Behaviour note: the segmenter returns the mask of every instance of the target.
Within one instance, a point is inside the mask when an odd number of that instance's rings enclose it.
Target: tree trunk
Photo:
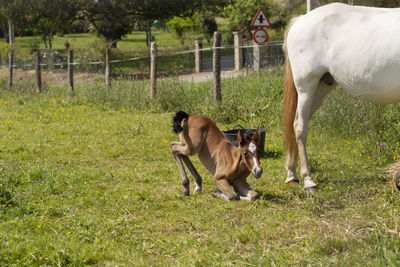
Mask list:
[[[49,49],[52,50],[52,38],[53,37],[49,36]]]
[[[150,47],[152,41],[151,26],[152,23],[149,20],[146,24],[146,42],[148,47]]]
[[[47,43],[47,39],[45,35],[42,37],[42,38],[44,42],[46,50],[48,48]]]

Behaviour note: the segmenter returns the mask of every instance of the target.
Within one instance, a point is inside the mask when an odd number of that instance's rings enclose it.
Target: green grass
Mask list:
[[[62,36],[54,36],[53,43],[53,49],[58,50],[65,49],[65,43],[68,41],[73,49],[89,49],[91,44],[95,42],[99,42],[100,38],[93,34],[86,33],[82,33],[78,34],[66,34]],[[130,51],[133,49],[147,49],[146,42],[146,33],[143,31],[134,31],[123,38],[118,43],[118,47],[124,51]],[[178,47],[182,45],[179,40],[171,33],[159,30],[152,31],[151,33],[161,49]],[[16,45],[22,48],[29,48],[36,47],[40,49],[46,49],[40,36],[28,36],[26,37],[16,37],[15,40]],[[192,40],[197,36],[194,34],[189,34],[184,42],[192,44]],[[4,42],[4,38],[0,38],[0,42]]]
[[[212,105],[211,83],[196,84],[173,81],[159,82],[159,98],[151,102],[146,91],[149,83],[116,81],[109,91],[100,82],[78,85],[75,97],[69,99],[64,86],[45,85],[45,92],[41,95],[31,94],[31,84],[16,83],[16,92],[0,91],[0,265],[32,265],[211,266],[285,266],[289,265],[346,266],[398,266],[400,262],[399,212],[400,194],[393,186],[393,181],[381,171],[391,158],[366,153],[357,141],[373,146],[365,134],[346,131],[353,119],[331,112],[338,97],[349,102],[341,111],[359,102],[343,95],[340,90],[336,90],[327,101],[312,123],[308,144],[309,156],[314,177],[320,188],[315,195],[307,196],[302,188],[285,185],[284,157],[282,150],[282,127],[280,120],[282,75],[278,72],[223,81],[223,101],[220,106]],[[203,193],[186,197],[182,197],[179,172],[169,150],[169,143],[178,139],[172,134],[170,122],[173,111],[181,108],[193,112],[209,115],[218,120],[221,129],[228,129],[239,123],[246,127],[263,126],[267,128],[266,144],[267,154],[260,160],[265,174],[258,180],[248,177],[253,188],[262,193],[261,199],[252,203],[242,201],[228,202],[213,198],[209,193],[215,189],[213,179],[200,164],[197,158],[193,157],[194,164],[204,178]],[[390,144],[396,138],[387,136],[387,155],[398,155],[398,150]],[[329,115],[341,121],[335,129],[329,129]],[[373,115],[363,119],[365,124],[372,125],[377,116]],[[394,115],[398,106],[389,106],[385,116]],[[0,79],[0,88],[6,83]]]

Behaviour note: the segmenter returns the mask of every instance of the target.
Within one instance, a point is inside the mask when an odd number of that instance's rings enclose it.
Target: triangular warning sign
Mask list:
[[[270,22],[263,9],[264,8],[260,8],[257,13],[252,22],[250,26],[253,27],[270,27],[272,26]]]

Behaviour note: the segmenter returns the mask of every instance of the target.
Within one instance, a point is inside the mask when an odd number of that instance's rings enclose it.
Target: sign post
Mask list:
[[[270,22],[263,9],[264,8],[260,8],[257,12],[250,26],[256,28],[254,32],[253,33],[253,41],[259,45],[262,45],[268,41],[268,35],[265,29],[263,28],[267,27],[271,27],[272,26]]]
[[[253,55],[254,57],[254,64],[253,66],[255,71],[259,72],[261,68],[261,47],[259,47],[268,41],[268,35],[265,29],[264,28],[272,26],[270,22],[263,9],[261,8],[257,11],[256,15],[249,26],[256,28],[253,33],[252,38],[253,36],[253,41],[258,45],[254,45]]]

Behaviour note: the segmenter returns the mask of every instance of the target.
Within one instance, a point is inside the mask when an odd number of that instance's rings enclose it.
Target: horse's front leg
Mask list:
[[[243,178],[237,179],[233,182],[233,186],[235,190],[239,195],[241,200],[253,201],[259,198],[260,196],[260,194],[253,190],[246,180],[246,177],[241,177]]]

